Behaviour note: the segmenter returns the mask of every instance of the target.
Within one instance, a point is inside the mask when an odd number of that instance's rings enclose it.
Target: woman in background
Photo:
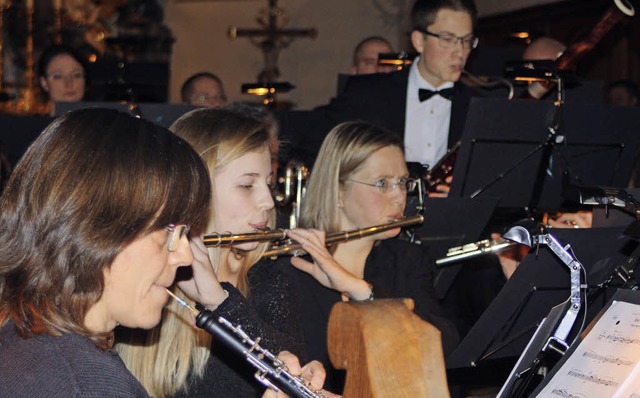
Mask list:
[[[88,67],[86,61],[80,54],[70,47],[62,45],[54,45],[44,50],[38,62],[38,73],[44,109],[43,113],[47,113],[54,117],[55,113],[54,102],[74,102],[81,101],[84,97],[88,84]]]
[[[300,228],[287,233],[291,238],[300,243],[311,258],[291,258],[290,262],[294,266],[293,275],[301,302],[302,325],[308,355],[322,361],[327,371],[327,389],[342,391],[344,373],[333,368],[327,353],[327,330],[329,314],[334,304],[340,301],[353,300],[359,301],[382,297],[397,298],[408,297],[414,300],[416,314],[442,331],[444,351],[449,352],[457,342],[457,332],[451,323],[444,318],[433,289],[433,264],[423,247],[393,238],[400,232],[399,228],[332,246],[328,252],[324,240],[325,234],[364,228],[388,223],[403,217],[407,192],[415,189],[415,181],[410,179],[404,158],[402,140],[393,133],[365,122],[346,122],[335,127],[324,140],[313,168],[302,205]]]

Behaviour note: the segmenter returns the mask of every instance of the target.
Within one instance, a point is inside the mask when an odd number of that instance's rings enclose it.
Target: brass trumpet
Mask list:
[[[415,216],[407,217],[393,221],[389,223],[356,230],[338,232],[327,235],[325,239],[325,245],[330,246],[362,238],[380,233],[391,229],[407,227],[422,224],[425,219],[421,214]],[[274,247],[264,253],[261,257],[276,257],[284,255],[298,256],[306,254],[299,243],[291,241],[283,245]]]

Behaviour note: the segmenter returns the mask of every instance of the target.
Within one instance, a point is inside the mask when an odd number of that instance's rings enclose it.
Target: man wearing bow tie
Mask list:
[[[286,113],[279,115],[283,137],[288,137],[296,157],[312,165],[323,138],[331,128],[344,121],[360,119],[385,127],[401,135],[404,139],[407,161],[416,162],[432,167],[462,136],[468,105],[471,97],[487,94],[458,82],[469,55],[478,42],[473,32],[478,11],[473,0],[416,0],[411,11],[412,28],[411,41],[419,56],[410,67],[397,72],[351,76],[342,92],[328,104],[296,118]],[[434,95],[423,90],[440,91]],[[421,102],[419,96],[419,89],[423,89]],[[448,192],[448,187],[442,186],[443,193]]]
[[[477,44],[477,39],[473,34],[477,11],[473,0],[417,0],[412,9],[412,25],[411,41],[419,56],[410,67],[398,72],[379,74],[352,76],[341,94],[325,106],[315,109],[321,114],[311,127],[324,130],[325,135],[334,125],[347,120],[361,119],[383,126],[403,136],[407,161],[433,166],[462,135],[468,104],[472,96],[479,95],[473,89],[458,83],[464,66],[471,51]],[[307,135],[314,135],[306,125]]]
[[[406,160],[433,166],[446,152],[450,139],[460,139],[461,131],[450,131],[453,102],[460,94],[460,87],[453,87],[459,79],[470,52],[478,44],[473,32],[476,10],[472,1],[456,0],[417,0],[412,11],[413,30],[411,34],[411,41],[419,56],[409,69],[406,87],[406,101],[404,135]]]

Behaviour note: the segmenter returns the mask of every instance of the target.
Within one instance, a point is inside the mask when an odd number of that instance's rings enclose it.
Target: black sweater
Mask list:
[[[302,363],[306,362],[299,317],[298,303],[288,277],[284,271],[285,265],[269,260],[262,260],[249,269],[248,278],[250,291],[247,299],[234,287],[228,283],[222,283],[224,289],[229,292],[229,296],[214,312],[216,316],[222,316],[235,325],[239,325],[252,339],[261,338],[260,345],[276,355],[284,349],[297,355]],[[249,397],[260,396],[265,389],[253,376],[256,370],[241,357],[216,344],[215,338],[212,345],[212,353],[207,364],[203,378],[189,377],[189,387],[187,392],[180,392],[174,397]]]
[[[458,342],[458,334],[453,323],[444,317],[444,312],[436,299],[433,284],[433,264],[424,247],[396,239],[381,240],[373,249],[365,262],[364,279],[373,285],[374,297],[379,298],[412,298],[415,304],[414,312],[423,319],[432,324],[441,331],[444,351],[445,355],[453,349]],[[340,394],[344,386],[344,371],[335,370],[329,359],[327,345],[327,331],[330,312],[334,304],[341,301],[341,293],[324,287],[309,275],[290,266],[290,271],[295,282],[301,305],[300,310],[307,354],[310,358],[320,360],[326,368],[327,376],[324,389]],[[280,261],[288,263],[290,259],[284,259]]]
[[[0,397],[24,398],[53,397],[69,398],[74,397],[98,398],[109,397],[149,397],[144,388],[126,368],[118,355],[112,351],[102,351],[89,339],[79,335],[65,334],[58,336],[44,334],[25,339],[17,335],[12,322],[7,322],[0,330]]]

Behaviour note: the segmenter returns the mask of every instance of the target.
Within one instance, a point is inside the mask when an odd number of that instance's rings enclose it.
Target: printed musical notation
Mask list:
[[[607,397],[616,398],[630,398],[640,393],[640,323],[640,305],[619,301],[614,301],[589,332],[570,355],[542,390],[538,396],[556,396],[564,398]]]
[[[605,386],[611,386],[616,387],[620,384],[612,380],[607,378],[603,378],[596,376],[592,374],[586,374],[578,370],[574,369],[568,372],[568,375],[573,377],[587,381],[595,384],[599,384]]]
[[[610,355],[599,355],[592,351],[585,351],[583,354],[584,357],[592,359],[601,363],[608,363],[617,365],[628,366],[633,365],[633,361],[627,360],[623,358],[618,358],[614,356]]]
[[[553,389],[551,393],[553,395],[555,395],[564,398],[589,398],[589,397],[583,394],[577,393],[578,394],[570,393],[565,389]]]
[[[640,338],[631,338],[618,335],[615,334],[603,333],[597,336],[598,341],[599,340],[606,340],[612,342],[624,344],[640,344]]]

